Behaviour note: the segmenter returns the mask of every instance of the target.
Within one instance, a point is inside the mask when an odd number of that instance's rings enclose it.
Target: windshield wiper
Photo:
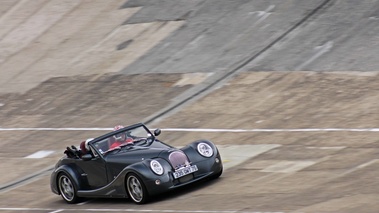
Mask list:
[[[152,136],[150,136],[146,138],[140,138],[134,141],[137,143],[139,144],[137,145],[143,145],[147,144],[147,146],[149,146],[153,143],[151,142],[154,142],[154,137]]]

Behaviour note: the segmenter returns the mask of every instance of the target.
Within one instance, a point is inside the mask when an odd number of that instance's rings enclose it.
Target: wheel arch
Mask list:
[[[134,202],[138,204],[143,204],[149,201],[150,199],[150,194],[149,187],[147,187],[147,181],[146,181],[148,178],[147,174],[147,170],[149,170],[144,163],[145,162],[139,162],[141,163],[134,164],[127,169],[125,170],[123,187],[128,198],[129,198],[135,201],[133,201]],[[139,181],[140,181],[142,186],[144,189],[145,196],[141,202],[136,202],[133,197],[129,194],[128,189],[128,179],[130,175],[136,176]]]
[[[146,162],[142,161],[143,162],[140,162],[133,164],[129,166],[124,169],[124,187],[126,187],[127,176],[132,173],[136,174],[141,180],[145,182],[148,177],[148,171],[151,169],[146,166]]]
[[[62,165],[55,171],[56,173],[55,184],[58,186],[59,178],[61,174],[65,174],[69,176],[73,181],[76,187],[76,191],[77,190],[81,189],[80,177],[78,173],[72,168],[66,165]],[[61,194],[59,187],[58,188],[57,186],[58,194]]]
[[[150,167],[150,163],[152,159],[146,159],[146,160],[133,164],[125,168],[123,172],[124,172],[124,188],[126,193],[126,184],[127,178],[130,173],[133,173],[137,175],[141,180],[146,187],[149,195],[153,195],[157,193],[157,189],[153,188],[155,187],[150,187],[152,182],[157,179],[160,179],[166,181],[166,183],[169,178],[168,173],[171,169],[171,167],[168,162],[161,165],[165,168],[165,173],[162,175],[157,175],[152,171]]]

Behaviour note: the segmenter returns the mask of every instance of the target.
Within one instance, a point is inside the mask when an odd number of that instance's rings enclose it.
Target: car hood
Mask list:
[[[111,153],[104,158],[107,163],[107,168],[111,176],[109,177],[114,177],[118,175],[124,168],[128,166],[142,161],[147,159],[151,159],[159,157],[161,158],[168,159],[168,153],[172,150],[178,150],[170,147],[161,147],[157,148],[132,146],[134,147],[126,147],[122,149],[117,153]]]
[[[178,149],[168,147],[166,148],[156,148],[146,147],[134,146],[132,147],[126,147],[122,149],[122,150],[118,152],[113,154],[111,152],[106,158],[108,163],[121,163],[127,165],[129,165],[147,159],[151,159],[159,157],[166,159],[168,159],[168,153]]]

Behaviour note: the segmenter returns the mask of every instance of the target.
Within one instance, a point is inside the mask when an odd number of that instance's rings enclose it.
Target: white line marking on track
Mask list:
[[[113,128],[0,128],[0,131],[100,131],[109,130],[113,130]]]
[[[162,129],[162,131],[174,131],[195,132],[231,132],[235,133],[242,132],[338,132],[342,131],[359,132],[379,132],[379,128],[363,128],[359,129],[355,128],[306,128],[300,129],[302,128],[296,129],[201,129],[189,128],[185,129],[181,128],[165,128],[167,129]]]
[[[63,211],[63,209],[59,209],[51,212],[48,213],[57,213]]]
[[[55,152],[54,151],[48,150],[43,150],[39,151],[25,157],[26,158],[42,158],[46,157],[51,154]]]
[[[77,205],[79,205],[77,206],[83,205],[88,203],[92,200],[89,200],[75,204]]]
[[[379,132],[379,128],[306,128],[284,129],[223,129],[201,128],[162,128],[161,131],[176,132],[230,132],[234,133],[255,132]],[[0,131],[109,131],[113,130],[113,128],[0,128]]]
[[[264,212],[260,211],[250,211],[228,210],[160,210],[138,209],[61,209],[41,208],[0,208],[0,211],[39,211],[37,212],[44,211],[50,211],[50,213],[57,212],[65,211],[76,212],[90,211],[97,212],[153,212],[164,213],[168,212],[185,213],[284,213],[286,212],[278,211],[272,212],[268,211]]]

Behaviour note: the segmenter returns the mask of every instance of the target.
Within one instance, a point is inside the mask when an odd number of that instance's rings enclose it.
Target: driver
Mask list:
[[[86,141],[81,142],[80,147],[80,157],[86,154],[87,154],[91,153],[88,143],[94,139],[95,138],[89,138],[85,140]]]
[[[110,147],[110,149],[116,148],[117,147],[123,144],[133,144],[133,138],[127,137],[125,133],[126,132],[122,132],[117,134],[116,133],[113,137],[113,141],[114,140]],[[118,125],[113,128],[113,131],[116,131],[123,128],[125,127],[121,125]]]

